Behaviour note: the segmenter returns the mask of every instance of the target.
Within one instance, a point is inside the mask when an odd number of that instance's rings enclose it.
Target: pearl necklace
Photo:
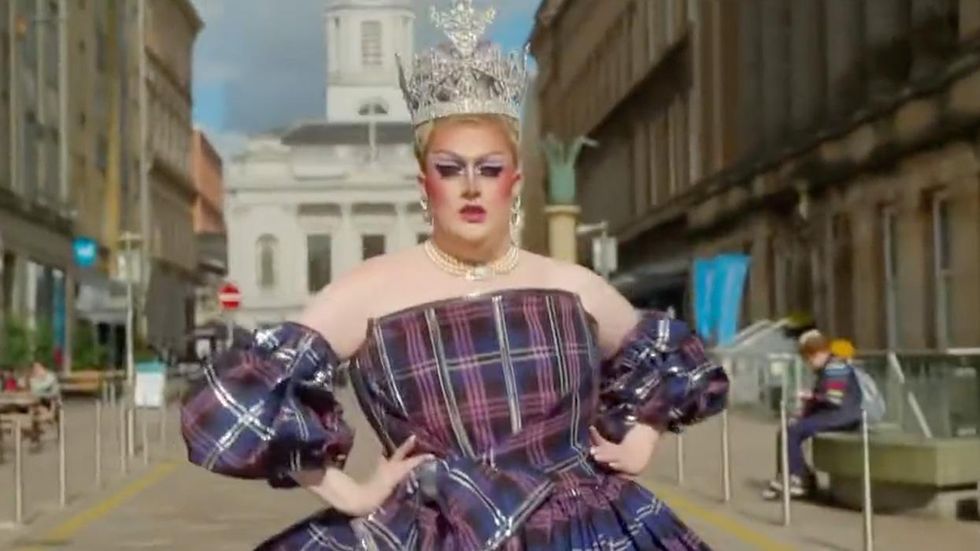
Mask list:
[[[472,281],[482,280],[494,275],[500,275],[508,273],[515,269],[519,261],[519,249],[512,245],[503,256],[486,264],[472,264],[461,260],[439,249],[432,241],[428,240],[424,244],[424,250],[432,262],[440,269],[452,275]]]

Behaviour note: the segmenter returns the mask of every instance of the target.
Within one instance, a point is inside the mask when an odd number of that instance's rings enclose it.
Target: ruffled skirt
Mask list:
[[[691,530],[679,520],[667,506],[649,491],[633,482],[616,476],[604,476],[598,484],[561,485],[496,549],[504,551],[549,551],[553,550],[588,551],[618,550],[708,551],[709,547]],[[474,551],[480,548],[462,533],[465,527],[451,526],[437,509],[422,507],[412,515],[417,519],[412,530],[406,531],[394,526],[392,530],[365,529],[359,520],[331,510],[323,511],[310,517],[263,543],[256,551],[330,550],[335,551],[373,550],[384,551],[423,550]],[[386,507],[397,506],[397,502],[389,501]],[[405,498],[402,494],[392,499]]]

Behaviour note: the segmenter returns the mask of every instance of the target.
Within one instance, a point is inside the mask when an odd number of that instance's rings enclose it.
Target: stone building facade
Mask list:
[[[146,337],[149,341],[162,346],[178,346],[194,323],[195,288],[198,280],[198,261],[193,220],[193,210],[197,193],[191,170],[191,159],[193,128],[192,117],[192,53],[194,43],[203,23],[190,0],[156,2],[144,0],[145,18],[143,23],[145,36],[144,56],[145,116],[151,123],[145,129],[144,162],[141,167],[145,175],[140,197],[140,232],[143,236],[144,268],[143,282]]]
[[[194,230],[197,240],[198,283],[195,293],[195,322],[199,325],[207,321],[220,317],[221,309],[218,300],[218,293],[227,273],[227,234],[224,216],[224,173],[223,160],[203,131],[195,128],[191,151],[191,166],[194,182],[197,192],[193,212]]]
[[[744,252],[752,258],[742,322],[806,312],[831,333],[851,337],[860,347],[912,349],[975,346],[980,340],[980,150],[980,5],[969,0],[872,0],[849,2],[783,2],[776,0],[647,2],[624,0],[598,4],[579,0],[544,0],[538,14],[531,47],[540,65],[539,99],[542,129],[568,137],[586,133],[602,144],[579,159],[580,197],[584,219],[608,219],[621,241],[621,270],[615,281],[639,305],[688,306],[691,260],[718,252]]]

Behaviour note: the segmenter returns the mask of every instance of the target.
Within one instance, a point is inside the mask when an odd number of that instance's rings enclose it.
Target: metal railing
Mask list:
[[[875,430],[886,429],[921,435],[927,438],[973,436],[980,434],[980,350],[963,349],[946,352],[926,351],[864,351],[854,359],[854,364],[864,369],[875,381],[886,402],[886,414]],[[776,418],[779,414],[779,405],[785,403],[800,407],[799,391],[812,386],[813,374],[796,354],[747,352],[719,355],[719,361],[726,366],[732,380],[731,403]]]
[[[860,424],[862,541],[864,551],[873,551],[875,543],[870,444],[873,431],[898,431],[928,439],[939,438],[976,437],[980,432],[980,349],[958,349],[944,352],[930,351],[865,351],[854,358],[854,364],[864,369],[875,381],[886,402],[886,414],[881,423],[873,426],[868,421],[867,412],[863,410]],[[725,367],[731,379],[731,404],[765,416],[778,418],[781,443],[779,450],[780,481],[783,487],[780,502],[782,524],[789,527],[792,523],[788,439],[788,412],[800,407],[799,390],[811,387],[814,375],[796,354],[716,351],[715,356]],[[721,475],[720,501],[727,503],[732,500],[729,415],[727,410],[720,415]],[[683,451],[678,441],[677,465],[678,483],[683,482]]]
[[[167,407],[155,408],[155,419],[151,420],[151,408],[135,408],[132,390],[124,386],[117,392],[115,384],[103,384],[94,401],[94,422],[88,437],[78,433],[68,433],[67,424],[72,415],[92,415],[93,413],[62,405],[56,422],[58,501],[59,509],[65,509],[73,499],[101,489],[106,479],[104,460],[107,444],[112,441],[110,450],[118,452],[118,477],[124,477],[132,471],[138,453],[145,468],[155,459],[165,459],[168,444],[166,428]],[[14,491],[0,493],[4,500],[9,494],[13,507],[13,518],[6,522],[0,521],[0,528],[18,528],[24,525],[29,505],[26,501],[25,487],[31,482],[25,468],[24,433],[28,428],[19,417],[12,421],[13,471],[10,483],[0,483],[0,487],[12,487]],[[91,453],[93,467],[92,478],[84,477],[92,486],[82,486],[80,481],[71,485],[70,473],[80,472],[78,468],[68,469],[76,457],[75,452]],[[134,445],[127,440],[126,419],[135,414],[140,430],[139,445]],[[159,439],[154,443],[150,437],[150,424],[155,420],[159,429]],[[68,444],[68,439],[89,440],[91,449],[80,443]],[[115,422],[110,424],[106,411],[115,413]]]

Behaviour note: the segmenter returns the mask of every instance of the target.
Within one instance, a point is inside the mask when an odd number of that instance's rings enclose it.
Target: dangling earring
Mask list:
[[[429,210],[429,203],[427,198],[425,195],[421,195],[419,200],[419,204],[421,208],[423,220],[425,223],[431,226],[432,224],[432,219],[431,214]]]
[[[510,216],[510,235],[512,243],[517,244],[519,241],[521,227],[523,223],[522,196],[519,195],[512,205]]]

